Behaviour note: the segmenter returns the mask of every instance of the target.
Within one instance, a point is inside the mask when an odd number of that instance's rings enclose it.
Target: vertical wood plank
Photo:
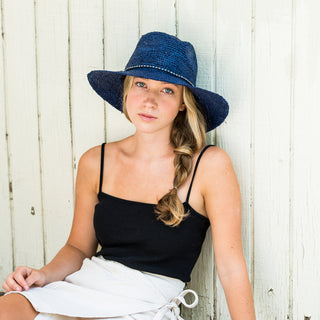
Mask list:
[[[216,130],[217,142],[231,157],[240,183],[242,199],[244,251],[249,271],[253,278],[257,319],[302,319],[306,316],[316,319],[320,317],[318,284],[320,280],[318,268],[320,262],[318,237],[320,209],[317,199],[320,192],[319,175],[320,152],[317,147],[320,136],[318,128],[320,71],[319,4],[316,0],[253,1],[255,27],[252,39],[250,35],[250,19],[251,1],[241,2],[241,7],[237,1],[147,0],[120,1],[100,0],[95,1],[57,0],[53,4],[46,0],[39,1],[0,0],[2,11],[0,18],[0,134],[0,283],[15,265],[26,264],[37,268],[49,261],[64,242],[70,227],[73,205],[73,180],[78,160],[84,151],[105,139],[105,125],[109,141],[120,139],[132,133],[134,129],[124,116],[108,105],[105,118],[104,103],[89,86],[85,74],[94,69],[120,70],[125,66],[140,35],[153,30],[165,31],[193,43],[198,54],[199,70],[198,85],[221,94],[230,102],[230,113],[225,124]],[[185,319],[230,319],[221,286],[214,278],[210,230],[189,285],[199,293],[201,303],[194,311],[184,310]],[[291,24],[295,32],[295,57],[291,58]],[[295,7],[295,16],[292,22],[292,2]],[[294,80],[289,76],[294,70]]]
[[[292,225],[293,243],[293,273],[292,277],[293,285],[293,315],[292,319],[304,319],[308,317],[315,319],[320,319],[320,274],[319,270],[320,260],[319,234],[320,226],[320,207],[319,203],[320,187],[320,170],[319,166],[320,160],[319,142],[320,138],[319,126],[320,112],[319,106],[320,98],[319,88],[320,84],[320,39],[319,35],[320,25],[319,17],[320,5],[317,0],[307,1],[296,0],[295,61],[294,66],[295,72],[293,96],[294,100],[294,111],[293,152],[294,156],[293,173],[293,221]]]
[[[182,40],[188,41],[192,43],[196,51],[198,63],[198,69],[197,86],[210,90],[214,90],[214,55],[213,16],[214,10],[212,1],[206,0],[197,1],[187,0],[177,0],[177,35]],[[214,298],[213,261],[212,243],[211,236],[207,236],[206,240],[203,246],[201,255],[192,273],[189,287],[196,291],[200,297],[198,306],[193,310],[184,309],[185,316],[189,319],[213,319],[214,314],[213,305]]]
[[[49,262],[63,245],[66,240],[71,225],[73,202],[73,188],[69,106],[69,78],[68,49],[68,2],[61,0],[53,2],[49,0],[36,1],[37,58],[38,76],[38,96],[40,128],[42,184],[43,204],[45,249],[46,259],[45,263]]]
[[[175,18],[175,0],[140,0],[140,29],[141,35],[153,31],[159,31],[168,33],[173,35],[176,33]]]
[[[105,0],[105,9],[104,13],[105,25],[105,66],[107,70],[116,71],[123,70],[129,59],[134,49],[139,38],[139,4],[138,0],[134,0],[129,2],[124,0],[115,1],[109,0]],[[120,112],[106,103],[107,107],[107,140],[108,142],[122,139],[132,134],[135,130],[134,126],[127,120],[123,113]]]
[[[3,8],[3,30],[6,35],[4,49],[6,74],[5,75],[6,89],[8,137],[10,154],[10,161],[12,176],[12,195],[14,246],[15,265],[25,264],[34,267],[42,266],[44,261],[43,256],[42,221],[41,193],[39,153],[38,131],[37,86],[35,44],[34,0],[27,0],[22,2],[17,0],[4,0],[2,4]]]
[[[13,256],[12,245],[11,215],[10,208],[9,181],[8,153],[7,148],[7,136],[6,113],[5,86],[4,77],[5,77],[3,49],[3,39],[5,35],[2,29],[2,12],[0,12],[0,31],[2,35],[0,38],[0,183],[0,209],[1,207],[0,222],[1,229],[0,236],[0,284],[2,284],[9,273],[12,272],[13,265],[12,256]],[[3,6],[0,0],[0,8]]]
[[[256,1],[255,20],[255,80],[254,84],[255,96],[255,130],[254,145],[255,150],[254,205],[255,212],[254,223],[254,252],[255,256],[254,291],[257,319],[286,319],[288,314],[289,298],[289,232],[290,160],[290,123],[291,65],[291,18],[292,12],[291,1]]]
[[[103,0],[94,1],[88,0],[76,1],[78,0],[69,0],[70,32],[70,50],[69,54],[70,72],[70,98],[72,125],[72,142],[74,169],[74,176],[76,176],[76,168],[81,155],[90,148],[105,141],[105,115],[104,104],[103,99],[98,96],[90,86],[87,80],[87,73],[93,70],[103,69],[103,43],[104,39],[103,22]]]
[[[253,245],[251,236],[253,232],[252,201],[252,179],[251,175],[252,163],[252,152],[251,148],[252,132],[251,128],[252,124],[252,100],[251,88],[252,82],[251,71],[252,73],[251,64],[252,59],[251,48],[251,0],[245,1],[228,0],[230,1],[218,0],[216,6],[216,91],[226,98],[229,104],[230,108],[229,114],[224,124],[216,130],[216,135],[217,145],[227,151],[233,163],[238,179],[241,191],[242,207],[242,236],[244,253],[250,278],[252,274],[252,266],[253,254],[252,249]],[[229,313],[224,294],[223,289],[219,281],[217,281],[217,304],[216,309],[217,315],[217,319],[230,319]]]

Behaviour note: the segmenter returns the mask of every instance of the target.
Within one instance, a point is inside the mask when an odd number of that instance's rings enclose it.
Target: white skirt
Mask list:
[[[179,305],[181,303],[190,309],[198,304],[197,294],[192,290],[183,290],[184,284],[181,280],[132,269],[118,262],[106,260],[102,256],[84,260],[80,270],[66,277],[64,281],[57,281],[42,287],[35,287],[23,292],[13,291],[9,293],[19,293],[25,296],[39,313],[35,320],[67,320],[83,318],[96,319],[133,320],[160,320],[164,319],[175,320],[181,320]],[[194,295],[194,302],[188,305],[183,297],[190,292]]]

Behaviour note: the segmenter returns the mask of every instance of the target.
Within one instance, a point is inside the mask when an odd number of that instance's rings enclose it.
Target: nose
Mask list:
[[[147,90],[145,97],[144,102],[145,107],[154,109],[155,108],[157,107],[157,97],[155,93],[151,90]]]

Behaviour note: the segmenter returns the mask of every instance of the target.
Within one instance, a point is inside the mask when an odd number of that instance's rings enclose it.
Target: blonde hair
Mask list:
[[[155,210],[159,219],[169,226],[175,227],[189,214],[185,212],[183,204],[177,196],[177,189],[182,186],[192,172],[192,156],[201,149],[205,143],[206,124],[204,118],[190,89],[183,86],[183,101],[185,105],[185,110],[179,112],[174,121],[170,137],[171,142],[174,147],[175,158],[174,159],[174,173],[173,188],[159,200]],[[132,85],[133,81],[133,76],[127,76],[124,80],[123,99],[123,111],[130,122],[130,120],[126,108],[126,100],[128,92]]]

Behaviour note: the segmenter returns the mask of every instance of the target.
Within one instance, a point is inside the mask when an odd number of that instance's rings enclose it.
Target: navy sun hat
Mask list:
[[[228,115],[229,107],[225,99],[221,96],[213,92],[196,87],[197,67],[197,60],[194,48],[191,43],[179,40],[177,37],[161,32],[150,32],[141,37],[128,63],[123,71],[118,71],[96,70],[90,72],[87,76],[90,84],[97,94],[118,110],[122,111],[123,89],[123,81],[126,75],[150,79],[167,82],[188,87],[192,92],[205,119],[208,131],[212,130],[221,124]]]

